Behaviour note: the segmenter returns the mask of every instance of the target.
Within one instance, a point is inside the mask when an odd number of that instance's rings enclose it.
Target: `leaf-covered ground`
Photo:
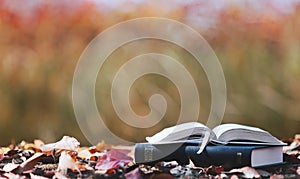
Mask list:
[[[64,136],[61,140],[55,143],[45,144],[40,140],[34,140],[33,144],[23,141],[18,144],[0,148],[0,178],[300,178],[300,138],[297,134],[294,139],[285,140],[289,145],[283,148],[284,158],[285,164],[275,166],[256,169],[247,166],[226,171],[222,166],[212,166],[205,168],[195,166],[191,163],[187,166],[183,166],[179,165],[175,162],[159,162],[154,166],[138,165],[133,162],[133,147],[123,146],[112,146],[100,141],[96,146],[88,147],[80,147],[80,143],[73,137]]]

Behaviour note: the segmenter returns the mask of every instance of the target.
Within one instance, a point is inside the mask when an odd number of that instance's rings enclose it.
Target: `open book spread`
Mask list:
[[[209,139],[210,143],[222,145],[228,144],[249,145],[249,144],[253,145],[257,144],[258,145],[283,145],[285,144],[273,136],[268,132],[259,128],[253,127],[237,124],[223,124],[218,126],[211,130],[203,124],[198,122],[188,122],[164,129],[156,134],[150,137],[146,137],[146,139],[149,143],[154,144],[184,142],[200,141],[204,139],[205,134],[209,133]]]

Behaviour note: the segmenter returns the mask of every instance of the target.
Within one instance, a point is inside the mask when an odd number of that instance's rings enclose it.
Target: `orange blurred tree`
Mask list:
[[[231,6],[223,8],[216,16],[216,24],[208,28],[186,18],[193,4],[169,8],[158,4],[146,2],[134,6],[132,10],[122,10],[122,6],[131,6],[131,4],[124,4],[107,12],[100,11],[101,4],[96,5],[90,2],[83,2],[77,6],[68,7],[68,3],[41,3],[29,17],[20,12],[7,7],[4,2],[0,3],[0,112],[0,129],[1,143],[9,143],[12,138],[18,140],[22,139],[31,140],[35,138],[41,138],[47,140],[54,140],[65,134],[72,135],[85,142],[74,118],[71,100],[71,90],[73,73],[78,59],[81,53],[90,41],[103,30],[111,25],[128,19],[146,16],[157,16],[175,19],[197,28],[212,46],[221,62],[227,82],[228,96],[228,102],[223,122],[234,122],[257,126],[269,130],[278,137],[291,137],[294,133],[299,132],[300,124],[300,71],[300,21],[300,5],[293,12],[279,16],[267,14],[263,16],[258,16],[257,12],[247,10],[237,6]],[[133,139],[139,142],[145,136],[141,135]],[[134,136],[135,131],[131,133],[129,128],[124,132]],[[255,21],[248,20],[253,16],[257,17]],[[149,130],[144,135],[149,135]],[[208,108],[203,113],[207,113]]]

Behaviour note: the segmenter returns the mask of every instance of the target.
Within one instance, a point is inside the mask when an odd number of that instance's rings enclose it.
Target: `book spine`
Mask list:
[[[164,144],[154,145],[147,143],[137,143],[135,146],[134,157],[135,155],[135,163],[140,164],[147,164],[151,165],[156,163],[159,161],[174,161],[174,160],[183,165],[185,165],[189,164],[189,158],[186,154],[185,147],[180,144]]]
[[[173,146],[168,144],[152,145],[148,143],[140,143],[135,145],[135,162],[139,164],[154,164],[160,161],[177,161],[179,164],[184,165],[188,164],[190,159],[197,166],[206,167],[212,165],[221,165],[227,168],[239,167],[244,166],[251,166],[251,154],[253,149],[260,148],[257,146],[216,146],[210,145],[205,147],[205,150],[201,154],[197,154],[198,149],[199,151],[199,146],[187,145],[183,145],[179,146],[178,144]]]

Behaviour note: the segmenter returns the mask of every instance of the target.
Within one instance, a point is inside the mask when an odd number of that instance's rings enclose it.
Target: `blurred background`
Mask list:
[[[232,122],[261,127],[279,138],[289,138],[300,131],[300,0],[282,1],[227,1],[157,1],[131,0],[110,1],[58,0],[49,1],[35,0],[18,1],[12,0],[1,0],[0,5],[0,145],[8,145],[13,139],[17,142],[23,139],[29,141],[38,138],[46,142],[59,140],[63,135],[75,136],[83,145],[88,145],[87,141],[81,132],[76,121],[72,105],[72,80],[76,65],[81,53],[93,38],[107,28],[119,22],[133,18],[154,16],[175,19],[192,27],[200,33],[208,42],[218,57],[223,68],[227,85],[227,106],[222,123]],[[134,84],[130,94],[131,106],[139,115],[146,115],[149,111],[147,104],[149,96],[155,92],[159,92],[166,96],[168,104],[167,114],[161,122],[152,128],[144,130],[133,128],[123,123],[118,119],[112,108],[109,93],[111,80],[118,67],[137,54],[146,52],[149,48],[153,51],[175,56],[187,67],[191,69],[193,77],[198,85],[201,104],[199,121],[205,123],[210,109],[210,88],[202,68],[195,65],[195,59],[189,54],[174,44],[150,40],[144,40],[143,45],[139,52],[135,51],[137,44],[132,43],[118,49],[110,56],[105,68],[99,72],[96,87],[96,93],[97,105],[108,127],[117,135],[135,141],[143,141],[145,136],[151,135],[165,127],[175,124],[180,111],[180,100],[178,91],[173,83],[162,77],[155,75],[146,75]]]

